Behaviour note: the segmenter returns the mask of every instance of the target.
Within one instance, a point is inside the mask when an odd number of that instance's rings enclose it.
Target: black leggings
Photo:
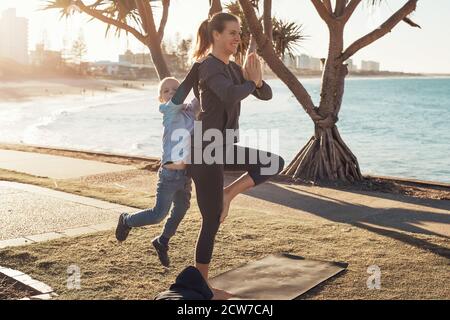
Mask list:
[[[219,164],[215,163],[211,164],[193,164],[189,165],[188,170],[195,184],[198,204],[202,217],[202,226],[197,243],[196,252],[196,263],[209,264],[211,259],[216,235],[220,225],[220,217],[223,205],[224,170],[235,171],[247,171],[249,175],[257,186],[282,171],[284,164],[284,159],[275,154],[250,148],[233,145],[224,149],[225,160]]]

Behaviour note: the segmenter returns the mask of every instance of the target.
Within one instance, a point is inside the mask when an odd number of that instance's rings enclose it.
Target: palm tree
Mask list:
[[[273,30],[272,35],[274,46],[275,51],[278,56],[283,58],[287,54],[292,57],[294,56],[300,43],[308,37],[303,33],[303,28],[301,24],[299,25],[294,22],[287,22],[276,18],[272,19]]]
[[[82,0],[46,0],[46,5],[41,9],[45,10],[56,9],[60,10],[62,18],[66,18],[78,12],[84,13],[90,16],[92,20],[96,19],[106,23],[106,34],[114,27],[117,36],[122,32],[130,33],[134,36],[142,43],[149,48],[157,73],[160,79],[171,75],[164,59],[161,47],[165,27],[167,22],[170,0],[98,0],[93,3],[88,5]],[[162,10],[160,23],[157,30],[155,23],[154,14],[155,10]],[[155,4],[160,2],[160,6]]]
[[[264,0],[263,25],[258,18],[253,5],[249,0],[239,0],[251,32],[257,42],[261,55],[273,71],[289,88],[314,123],[315,127],[314,135],[282,173],[297,178],[314,181],[325,180],[338,180],[348,182],[352,182],[363,179],[357,159],[342,139],[336,126],[344,92],[345,78],[348,73],[346,61],[360,50],[386,35],[398,24],[403,21],[414,27],[420,27],[408,17],[416,8],[418,0],[405,0],[405,4],[390,16],[381,26],[358,39],[345,49],[344,44],[344,28],[362,0],[327,0],[310,0],[320,17],[327,26],[329,31],[329,39],[325,39],[329,43],[328,54],[323,71],[319,106],[315,106],[311,97],[299,80],[282,62],[273,46],[268,45],[272,32],[271,0]],[[373,5],[379,4],[381,0],[367,0],[366,4]]]

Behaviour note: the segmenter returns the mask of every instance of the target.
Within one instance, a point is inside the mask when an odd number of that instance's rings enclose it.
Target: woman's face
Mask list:
[[[239,45],[241,40],[241,27],[239,23],[235,21],[226,21],[224,29],[222,33],[216,32],[218,31],[213,31],[214,42],[214,46],[221,50],[228,55],[236,54]]]

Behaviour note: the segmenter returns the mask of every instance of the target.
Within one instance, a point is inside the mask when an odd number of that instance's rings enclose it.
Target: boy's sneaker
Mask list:
[[[118,224],[115,231],[116,239],[120,242],[125,241],[131,229],[125,222],[126,213],[122,213],[119,217]]]
[[[157,237],[152,240],[152,244],[156,250],[159,259],[161,263],[164,267],[168,267],[170,266],[170,262],[168,254],[168,249],[170,248],[166,245],[165,245],[159,241],[159,237]]]

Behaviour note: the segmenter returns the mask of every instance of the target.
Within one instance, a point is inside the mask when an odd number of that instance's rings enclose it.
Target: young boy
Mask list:
[[[156,203],[153,208],[141,211],[131,215],[126,213],[120,215],[116,231],[116,237],[118,241],[125,241],[131,228],[160,223],[167,215],[172,204],[173,208],[164,226],[162,234],[151,241],[163,266],[169,267],[170,263],[168,252],[170,238],[175,234],[179,224],[184,217],[190,206],[191,190],[191,178],[186,175],[186,160],[189,154],[190,135],[193,131],[195,116],[200,107],[198,99],[194,98],[189,104],[182,104],[193,84],[193,78],[197,75],[193,72],[187,75],[181,86],[177,79],[170,77],[163,79],[159,85],[159,101],[162,103],[158,109],[163,113],[163,124],[164,128],[162,146],[163,151],[161,165],[158,174],[159,180],[157,186]],[[175,135],[178,139],[173,139],[172,134],[179,129],[186,134],[180,136]],[[177,91],[177,97],[173,96]]]

